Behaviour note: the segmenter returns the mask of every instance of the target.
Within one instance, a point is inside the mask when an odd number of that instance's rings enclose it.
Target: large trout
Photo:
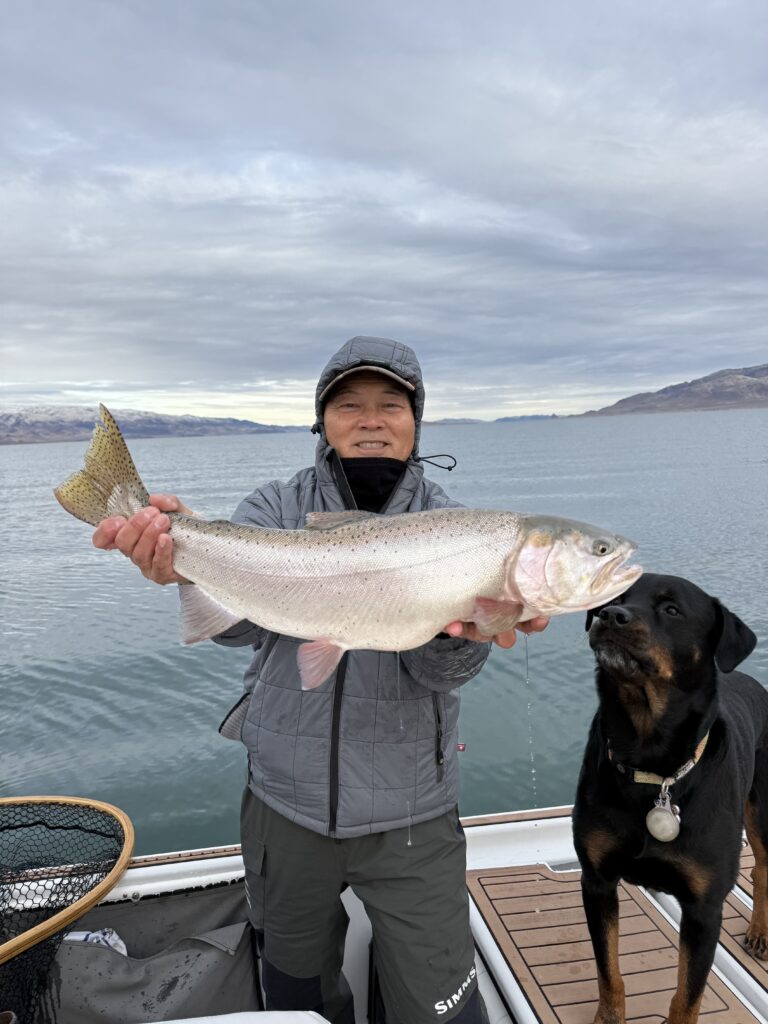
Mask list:
[[[594,526],[551,516],[478,509],[451,508],[385,516],[358,511],[309,514],[303,530],[276,530],[201,519],[178,513],[170,513],[174,569],[197,586],[181,585],[183,641],[191,643],[217,635],[245,618],[271,631],[308,640],[297,649],[302,685],[310,689],[328,679],[346,649],[405,650],[424,644],[453,620],[473,621],[485,635],[493,635],[539,615],[549,616],[594,608],[621,594],[642,574],[640,566],[623,564],[636,547],[631,541]],[[103,405],[84,466],[53,492],[69,513],[94,526],[111,515],[129,516],[148,504],[148,495],[115,420]]]

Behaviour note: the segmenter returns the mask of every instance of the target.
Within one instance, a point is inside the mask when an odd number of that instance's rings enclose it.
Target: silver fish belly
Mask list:
[[[223,523],[203,523],[188,519],[174,521],[170,532],[175,544],[174,567],[181,574],[195,581],[224,605],[270,630],[308,639],[324,638],[350,649],[403,650],[425,643],[453,619],[471,621],[475,596],[504,597],[506,560],[516,552],[515,541],[520,539],[520,517],[516,513],[458,509],[443,509],[392,516],[375,516],[328,528],[293,531],[272,531]]]

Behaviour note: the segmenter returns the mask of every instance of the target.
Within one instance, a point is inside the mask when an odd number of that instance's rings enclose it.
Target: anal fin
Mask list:
[[[299,647],[297,656],[298,666],[302,684],[302,689],[306,690],[315,688],[327,680],[335,670],[346,649],[329,640],[320,639],[303,643]]]

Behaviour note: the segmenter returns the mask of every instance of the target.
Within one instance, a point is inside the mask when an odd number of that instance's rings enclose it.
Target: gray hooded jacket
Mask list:
[[[346,838],[391,829],[433,818],[457,805],[459,788],[457,752],[459,702],[458,687],[476,675],[488,657],[489,645],[441,636],[421,647],[403,652],[348,651],[334,675],[314,691],[302,691],[295,656],[300,639],[272,633],[245,621],[215,639],[229,646],[252,645],[256,654],[245,676],[245,694],[221,725],[222,735],[242,740],[248,749],[250,788],[262,801],[292,821],[320,833]],[[356,337],[346,343],[325,367],[317,387],[315,432],[320,433],[314,467],[303,469],[287,482],[274,481],[257,489],[238,506],[232,521],[271,528],[303,529],[307,513],[355,507],[334,452],[325,439],[319,394],[340,372],[362,364],[387,367],[414,385],[413,399],[416,422],[416,445],[383,512],[391,514],[457,505],[436,484],[424,478],[417,452],[424,397],[420,367],[414,353],[406,346],[387,339]]]

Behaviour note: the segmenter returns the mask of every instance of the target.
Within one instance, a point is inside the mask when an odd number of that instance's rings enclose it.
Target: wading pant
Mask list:
[[[465,839],[455,811],[411,827],[346,839],[333,839],[295,824],[268,807],[246,788],[242,805],[241,834],[251,921],[258,934],[267,1010],[313,1010],[336,1024],[354,1024],[352,997],[341,970],[348,917],[339,896],[349,886],[362,901],[372,925],[374,955],[388,1024],[428,1024],[451,1021],[455,1024],[487,1024],[487,1016],[477,987],[465,876],[466,864]]]

